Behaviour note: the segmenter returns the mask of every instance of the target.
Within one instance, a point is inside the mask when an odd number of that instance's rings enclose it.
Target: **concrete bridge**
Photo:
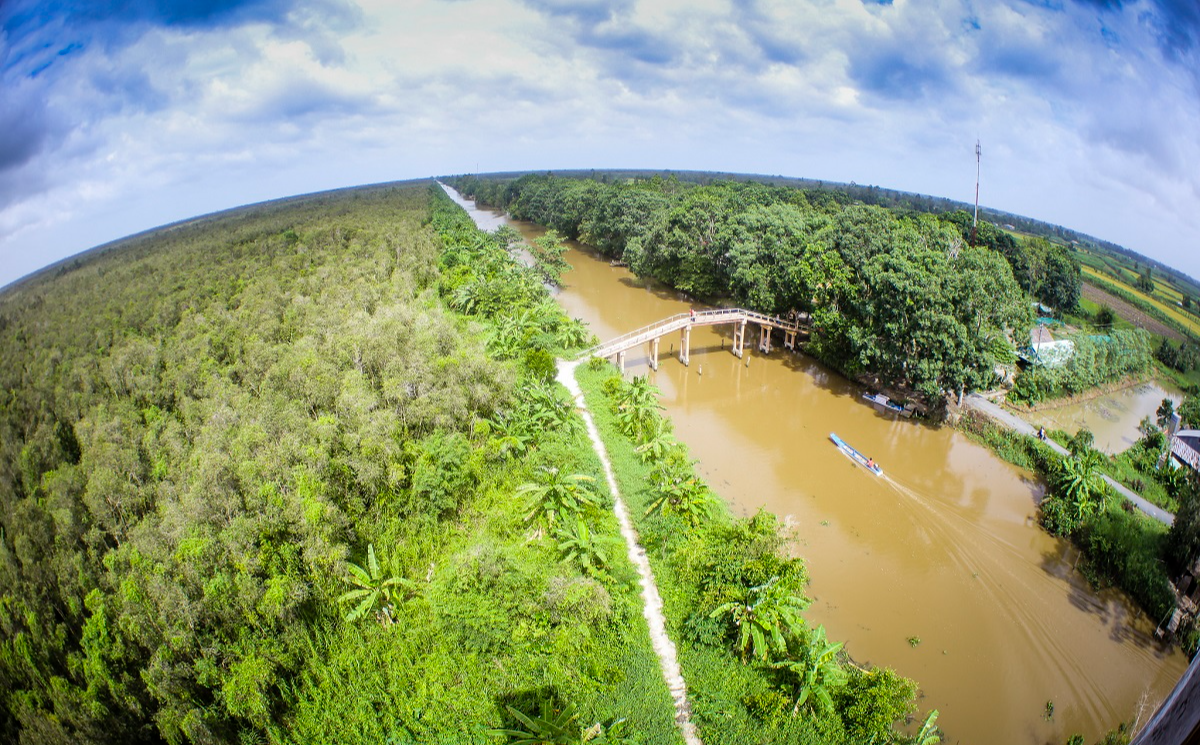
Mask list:
[[[729,324],[734,326],[732,353],[740,358],[744,352],[745,333],[748,322],[759,326],[759,351],[766,353],[771,352],[771,333],[775,328],[783,331],[785,348],[794,349],[798,335],[808,333],[809,315],[800,313],[795,319],[785,319],[739,308],[707,310],[677,314],[603,343],[587,352],[589,356],[610,358],[624,371],[626,352],[643,344],[649,345],[650,368],[658,370],[660,340],[666,335],[679,332],[681,337],[679,359],[686,367],[690,359],[690,335],[693,328],[700,326],[711,326]]]

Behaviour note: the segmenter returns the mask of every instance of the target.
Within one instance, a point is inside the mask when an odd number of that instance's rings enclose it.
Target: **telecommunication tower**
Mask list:
[[[976,241],[978,217],[979,189],[980,168],[981,154],[981,146],[978,139],[975,148],[975,152],[977,160],[977,172],[975,196],[975,202],[974,215],[971,234],[971,242],[973,245]]]

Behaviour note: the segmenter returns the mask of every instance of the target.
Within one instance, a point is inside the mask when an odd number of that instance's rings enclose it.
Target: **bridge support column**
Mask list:
[[[744,319],[735,323],[732,349],[732,353],[739,358],[743,358],[744,344],[744,339],[746,322]]]
[[[688,326],[681,329],[681,343],[680,360],[685,366],[689,366],[690,352],[690,335],[691,327]]]
[[[771,341],[770,334],[771,330],[769,326],[765,325],[761,325],[760,330],[759,351],[769,354],[771,350]]]
[[[659,347],[660,337],[656,337],[651,342],[650,366],[654,371],[658,370]]]
[[[619,371],[623,374],[625,370],[625,366],[626,352],[622,351],[617,353],[616,358],[616,364],[619,369]]]
[[[785,330],[784,335],[784,345],[787,349],[794,350],[796,341],[797,333],[795,330]]]

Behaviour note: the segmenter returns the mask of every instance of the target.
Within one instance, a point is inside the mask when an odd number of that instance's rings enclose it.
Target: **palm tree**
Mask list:
[[[541,483],[526,483],[518,488],[516,494],[527,498],[530,510],[525,518],[526,523],[538,520],[552,527],[561,519],[568,515],[577,515],[588,508],[597,506],[596,496],[582,485],[595,481],[592,477],[581,474],[562,475],[557,468],[545,467],[540,469],[543,474]]]
[[[833,707],[832,691],[847,684],[847,675],[838,662],[837,653],[844,646],[840,643],[831,643],[826,639],[824,626],[817,626],[807,637],[798,659],[791,659],[776,663],[771,666],[791,673],[798,679],[799,691],[792,713],[797,713],[801,707],[807,706],[821,712],[831,711]]]
[[[368,545],[367,568],[347,561],[347,567],[350,572],[349,582],[358,588],[339,595],[338,602],[359,601],[357,606],[345,616],[345,621],[354,621],[362,617],[382,602],[382,607],[377,611],[377,615],[385,624],[393,621],[394,601],[400,594],[400,590],[405,590],[403,601],[418,593],[417,585],[410,580],[397,576],[383,577],[372,543]]]
[[[766,660],[772,651],[784,655],[787,650],[786,639],[800,629],[804,623],[799,614],[806,606],[806,602],[800,597],[788,594],[787,588],[780,584],[778,575],[765,584],[747,589],[743,600],[727,602],[710,613],[709,618],[729,616],[738,631],[736,646],[745,664],[751,655]]]

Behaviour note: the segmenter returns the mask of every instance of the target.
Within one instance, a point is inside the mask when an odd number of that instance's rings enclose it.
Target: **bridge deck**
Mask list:
[[[701,310],[694,314],[680,313],[605,342],[588,351],[588,355],[607,358],[683,329],[693,327],[749,322],[768,328],[778,328],[786,332],[805,333],[809,330],[805,324],[808,315],[802,315],[800,321],[792,321],[740,308]]]

